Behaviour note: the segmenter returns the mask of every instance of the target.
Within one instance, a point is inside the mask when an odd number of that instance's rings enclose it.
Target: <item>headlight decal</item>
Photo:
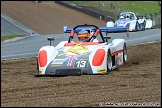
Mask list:
[[[39,52],[38,56],[39,66],[42,67],[46,66],[47,62],[47,52],[44,50],[43,50]]]
[[[102,64],[105,57],[105,50],[101,49],[98,49],[94,55],[92,62],[92,65],[95,66],[100,66]]]

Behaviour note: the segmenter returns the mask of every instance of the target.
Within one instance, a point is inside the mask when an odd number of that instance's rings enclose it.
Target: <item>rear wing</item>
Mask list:
[[[98,35],[99,33],[100,35],[100,36],[104,43],[106,39],[107,43],[109,38],[110,40],[110,38],[107,34],[110,33],[118,31],[122,32],[126,32],[128,38],[129,34],[129,29],[126,28],[128,27],[108,27],[104,26],[98,27],[95,25],[90,25],[84,24],[86,25],[79,25],[73,28],[69,28],[66,26],[64,26],[64,37],[66,33],[70,33],[69,39],[68,42],[69,44],[73,38],[75,33],[78,34],[76,33],[84,29],[86,30],[90,30],[90,33],[92,33],[91,37],[89,38],[88,42],[92,42]],[[105,32],[106,34],[106,37],[101,33]]]
[[[98,28],[102,31],[101,32],[113,33],[114,32],[127,32],[128,31],[127,27],[100,27]]]
[[[117,32],[126,32],[130,31],[126,28],[128,27],[110,27],[102,26],[98,28],[100,29],[99,30],[102,32],[110,33]],[[73,28],[69,28],[66,26],[64,26],[64,33],[72,33],[70,32],[74,29]],[[79,27],[74,30],[79,31],[85,28],[86,27]],[[95,28],[93,27],[89,27],[87,28],[92,30]]]

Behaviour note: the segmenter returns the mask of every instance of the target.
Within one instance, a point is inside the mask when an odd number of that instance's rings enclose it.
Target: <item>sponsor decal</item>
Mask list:
[[[102,72],[106,72],[106,69],[101,69],[97,70],[98,73]]]
[[[90,50],[85,46],[82,46],[82,42],[79,43],[74,46],[73,46],[66,51],[62,54],[57,55],[60,56],[66,54],[70,52],[75,54],[80,55],[83,53],[79,52],[79,50],[88,50],[86,51]]]
[[[51,64],[51,67],[60,66],[62,66],[62,64]]]
[[[51,64],[63,64],[63,62],[67,59],[54,59]]]
[[[66,55],[66,65],[69,66],[70,66],[77,60],[77,56],[75,55]]]
[[[42,71],[39,71],[39,74],[42,74]]]

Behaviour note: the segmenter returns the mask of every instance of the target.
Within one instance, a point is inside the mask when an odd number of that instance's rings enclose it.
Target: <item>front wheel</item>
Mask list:
[[[36,77],[40,77],[42,75],[39,75],[39,68],[38,57],[37,60],[37,74],[36,72],[34,76]]]
[[[112,70],[112,58],[110,50],[109,49],[107,56],[107,72],[113,71]]]
[[[139,31],[140,27],[139,23],[137,22],[139,21],[136,22],[135,31]]]
[[[39,68],[38,59],[37,57],[37,70],[39,73]]]

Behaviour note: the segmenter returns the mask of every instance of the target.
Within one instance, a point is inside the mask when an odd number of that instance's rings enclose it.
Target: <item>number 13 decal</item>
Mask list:
[[[85,68],[87,67],[87,60],[77,60],[74,65],[74,67],[78,67]]]

